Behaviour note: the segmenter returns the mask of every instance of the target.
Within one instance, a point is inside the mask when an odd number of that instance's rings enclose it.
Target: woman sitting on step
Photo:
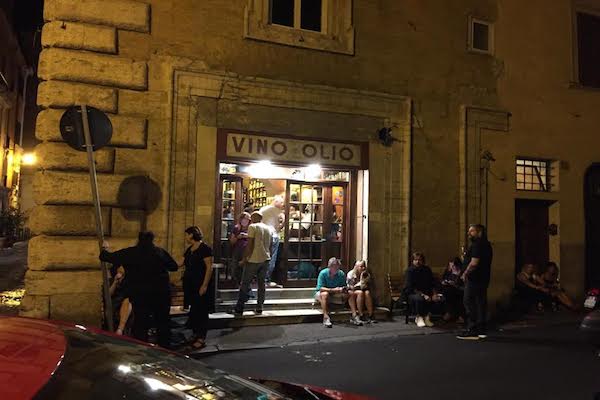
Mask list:
[[[373,300],[371,294],[371,284],[370,286],[371,277],[366,264],[366,260],[358,260],[355,264],[353,269],[348,272],[347,279],[348,290],[355,293],[356,297],[357,311],[360,319],[367,323],[372,323],[376,322],[374,315],[374,311]],[[364,314],[365,310],[367,314],[365,318]]]

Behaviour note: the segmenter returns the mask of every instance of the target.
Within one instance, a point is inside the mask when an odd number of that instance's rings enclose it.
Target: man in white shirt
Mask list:
[[[265,285],[267,268],[271,259],[272,237],[272,233],[270,227],[262,222],[263,216],[260,211],[254,211],[251,216],[251,223],[248,228],[248,242],[245,248],[242,263],[244,268],[237,303],[235,307],[234,313],[239,316],[243,315],[244,305],[247,302],[251,288],[250,286],[254,277],[257,277],[258,289],[257,305],[255,311],[256,315],[262,314],[262,309],[265,298]]]
[[[284,219],[284,200],[283,196],[279,195],[274,197],[272,204],[261,208],[260,211],[263,217],[263,223],[270,227],[272,236],[271,256],[266,275],[266,280],[269,286],[274,287],[278,285],[274,282],[272,282],[272,275],[276,266],[280,240],[279,235]]]

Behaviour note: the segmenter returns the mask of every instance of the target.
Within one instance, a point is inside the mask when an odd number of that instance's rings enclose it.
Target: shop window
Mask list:
[[[597,43],[600,43],[600,16],[578,12],[577,15],[577,50],[578,78],[579,84],[586,87],[600,88],[600,48]]]
[[[550,173],[551,169],[551,162],[546,160],[539,160],[518,158],[516,161],[516,186],[517,190],[542,191],[546,192],[551,190],[551,177]]]
[[[319,50],[350,54],[354,54],[354,30],[352,24],[352,0],[247,0],[245,28],[245,38]]]
[[[469,26],[468,47],[469,51],[485,54],[493,54],[493,24],[489,22],[471,17],[469,20]]]

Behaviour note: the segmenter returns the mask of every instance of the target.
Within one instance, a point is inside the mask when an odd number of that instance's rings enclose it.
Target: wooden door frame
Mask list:
[[[548,214],[548,222],[550,222],[550,206],[556,202],[556,200],[537,199],[525,198],[515,198],[515,204],[514,215],[515,227],[514,225],[515,233],[515,251],[514,255],[515,259],[515,279],[521,268],[524,260],[519,260],[519,248],[520,244],[519,225],[519,203],[523,204],[524,203],[543,205],[546,207]],[[550,251],[549,247],[550,243],[549,236],[548,237],[548,260],[550,256]]]
[[[590,179],[595,171],[600,175],[600,162],[596,162],[588,167],[584,175],[584,210],[585,232],[585,242],[584,263],[585,267],[584,278],[584,287],[587,292],[596,283],[592,281],[594,277],[592,270],[599,267],[592,264],[593,262],[593,251],[591,221],[590,223],[591,215],[591,195],[590,191],[592,190]]]
[[[238,208],[238,200],[243,200],[242,195],[243,177],[232,174],[220,174],[217,168],[218,174],[218,178],[216,179],[217,189],[216,187],[215,205],[213,237],[213,247],[215,261],[222,262],[221,245],[221,236],[222,204],[223,200],[222,185],[223,181],[228,180],[233,181],[237,183],[235,197],[236,205],[234,215],[234,223],[243,210],[243,204]]]
[[[294,184],[303,185],[318,185],[329,188],[327,197],[331,198],[331,189],[335,186],[340,186],[344,188],[344,216],[342,224],[343,228],[343,243],[342,255],[348,263],[349,268],[351,249],[349,240],[351,224],[354,216],[350,213],[350,206],[352,194],[350,186],[351,182],[337,181],[301,181],[290,179],[286,179],[286,189],[285,226],[286,231],[280,262],[285,262],[285,267],[282,272],[284,286],[291,287],[314,286],[316,279],[296,279],[292,281],[288,281],[287,277],[288,265],[287,266],[289,243],[289,236],[288,232],[289,220],[290,192],[288,189],[290,185]],[[331,223],[326,223],[325,214],[327,202],[325,193],[323,193],[323,218],[322,227],[323,237],[327,236],[326,232],[330,232],[325,228],[330,228]],[[321,249],[321,267],[325,266],[330,253],[330,244],[325,242],[325,250]],[[349,171],[351,175],[356,175],[356,171]]]

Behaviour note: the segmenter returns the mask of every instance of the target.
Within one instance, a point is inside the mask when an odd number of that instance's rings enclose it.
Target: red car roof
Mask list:
[[[0,399],[11,399],[15,400],[30,399],[45,385],[59,365],[63,357],[66,347],[66,340],[64,335],[57,325],[49,321],[12,317],[0,317]]]

